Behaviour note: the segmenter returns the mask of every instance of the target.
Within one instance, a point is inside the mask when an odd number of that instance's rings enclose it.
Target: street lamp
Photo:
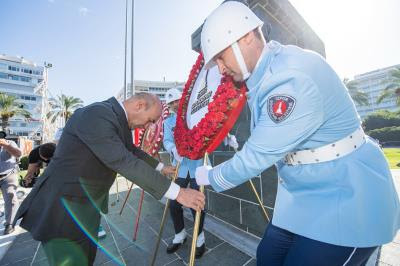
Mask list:
[[[50,138],[51,131],[50,126],[49,120],[47,117],[47,113],[49,112],[48,91],[48,69],[52,67],[52,63],[44,62],[45,71],[44,72],[44,78],[42,87],[41,91],[42,101],[42,111],[41,115],[42,125],[42,142],[46,142],[51,139]]]

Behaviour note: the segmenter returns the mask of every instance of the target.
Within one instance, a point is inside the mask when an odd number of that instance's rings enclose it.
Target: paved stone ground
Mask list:
[[[112,188],[110,196],[109,213],[102,218],[102,224],[107,233],[107,237],[99,241],[101,246],[98,250],[95,265],[149,265],[159,227],[164,205],[145,193],[137,240],[132,241],[137,210],[137,206],[140,196],[140,189],[134,189],[121,217],[119,213],[127,192],[127,184],[124,178],[119,178],[119,201],[117,201],[116,186]],[[10,236],[0,236],[0,266],[7,265],[48,265],[47,261],[40,243],[32,239],[29,233],[19,228]],[[253,254],[248,255],[232,245],[215,235],[205,230],[207,251],[203,257],[196,261],[196,265],[241,265],[251,266],[256,264]],[[189,257],[191,237],[177,253],[167,255],[165,251],[167,245],[172,239],[174,234],[173,227],[168,214],[168,219],[164,231],[158,254],[156,265],[187,265]],[[394,241],[384,246],[374,254],[367,265],[372,266],[378,265],[385,266],[400,266],[400,232]],[[400,170],[394,170],[393,173],[398,190],[400,193]],[[190,234],[193,226],[193,222],[185,218],[186,229]],[[0,233],[3,229],[4,215],[0,220]]]
[[[120,177],[119,184],[120,193],[118,202],[115,191],[111,191],[109,206],[109,213],[102,218],[102,224],[107,234],[106,238],[99,241],[100,246],[98,250],[95,262],[96,265],[149,265],[157,237],[164,205],[145,193],[138,233],[136,241],[132,241],[138,203],[140,196],[140,189],[136,188],[132,192],[122,215],[118,215],[126,195],[126,181]],[[7,265],[49,265],[40,243],[32,239],[29,233],[20,228],[17,232],[3,241],[5,246],[10,246],[0,262],[0,266]],[[228,243],[205,230],[207,251],[202,258],[196,261],[196,265],[257,265],[252,257],[237,249]],[[173,226],[168,213],[168,218],[165,227],[157,258],[156,265],[187,265],[190,251],[191,236],[186,242],[175,254],[169,254],[165,252],[167,245],[172,239],[174,234]],[[188,233],[192,232],[193,222],[185,218],[185,226]]]

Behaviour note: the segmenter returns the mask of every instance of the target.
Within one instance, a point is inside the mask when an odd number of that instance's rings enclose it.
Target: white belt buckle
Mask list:
[[[291,165],[297,165],[297,164],[294,159],[292,153],[288,153],[285,157],[285,163]]]

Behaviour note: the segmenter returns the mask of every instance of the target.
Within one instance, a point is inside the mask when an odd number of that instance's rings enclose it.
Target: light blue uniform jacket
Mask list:
[[[277,226],[297,234],[316,240],[337,245],[355,247],[369,247],[391,242],[400,226],[400,212],[399,201],[388,165],[380,148],[368,137],[364,144],[350,154],[328,162],[291,166],[284,163],[283,156],[292,151],[317,148],[337,141],[351,134],[360,126],[360,120],[353,103],[342,81],[322,57],[315,53],[293,46],[285,46],[273,41],[268,44],[251,76],[247,81],[248,93],[248,103],[251,110],[251,136],[240,151],[232,158],[209,172],[209,180],[215,190],[222,191],[234,187],[259,174],[264,170],[276,163],[279,178],[277,195],[272,223]],[[289,108],[285,119],[278,121],[274,118],[270,102],[280,96],[289,97],[293,101],[287,101]]]
[[[171,114],[164,122],[164,136],[163,143],[164,147],[170,155],[171,160],[173,165],[175,166],[177,162],[173,157],[172,151],[175,147],[174,135],[174,131],[176,124],[176,114]],[[189,171],[189,173],[191,178],[195,178],[195,172],[196,168],[203,165],[203,159],[195,160],[191,160],[186,158],[184,156],[179,168],[178,175],[179,178],[186,178]]]

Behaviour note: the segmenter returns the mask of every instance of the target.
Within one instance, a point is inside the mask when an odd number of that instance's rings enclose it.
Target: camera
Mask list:
[[[29,183],[25,181],[27,180],[24,180],[22,176],[20,176],[19,183],[20,186],[26,188],[32,188],[36,182],[37,181],[37,177],[32,178],[31,182]]]

